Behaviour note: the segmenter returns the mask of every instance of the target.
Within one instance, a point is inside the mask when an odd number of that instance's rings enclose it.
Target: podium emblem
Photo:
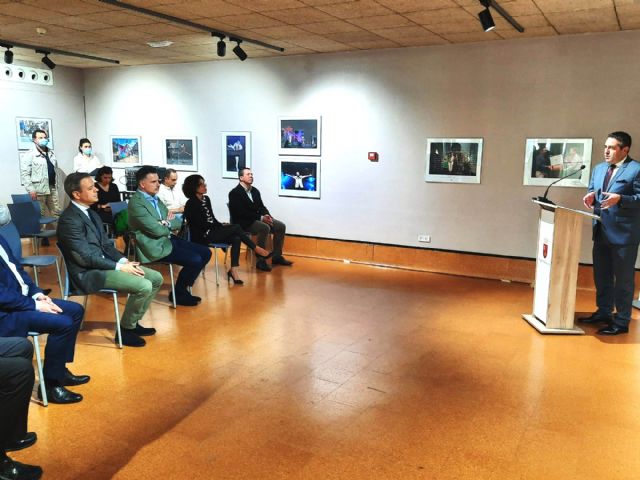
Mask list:
[[[543,258],[546,259],[548,255],[548,240],[545,239],[543,244],[542,247]]]

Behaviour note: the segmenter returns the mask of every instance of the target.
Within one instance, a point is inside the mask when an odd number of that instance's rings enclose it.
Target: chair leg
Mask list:
[[[216,286],[219,286],[219,269],[218,254],[218,250],[215,246],[214,248],[214,252],[215,264],[216,282]]]
[[[37,287],[38,286],[39,288],[39,284],[38,271],[37,266],[34,265],[33,268],[34,281]]]
[[[84,311],[83,316],[80,327],[80,330],[82,330],[84,325],[84,323],[86,316],[86,311],[88,299],[88,295],[85,295],[84,298],[83,303],[83,307]],[[66,296],[65,299],[67,298]]]
[[[171,284],[172,298],[173,308],[177,310],[176,299],[174,277],[172,264],[169,264],[169,268]]]
[[[35,353],[38,370],[39,380],[39,387],[41,392],[43,405],[46,407],[48,406],[48,401],[43,371],[43,366],[40,352],[39,341],[39,335],[31,335],[33,339]]]
[[[116,332],[118,339],[118,344],[120,349],[123,349],[122,338],[120,320],[119,308],[117,292],[113,292],[114,309],[116,322]]]
[[[61,276],[59,264],[57,257],[55,263],[56,267],[56,271],[61,295],[63,294],[63,289]]]

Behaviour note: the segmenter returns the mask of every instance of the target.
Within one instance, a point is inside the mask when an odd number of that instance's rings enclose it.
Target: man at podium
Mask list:
[[[632,159],[628,155],[632,140],[628,133],[619,131],[609,134],[604,147],[605,162],[598,165],[594,168],[587,194],[582,200],[586,208],[593,208],[595,214],[600,216],[600,221],[593,221],[593,264],[597,311],[590,316],[578,320],[584,323],[591,324],[606,323],[604,327],[600,328],[597,333],[603,335],[615,335],[627,333],[630,321],[634,291],[635,264],[640,240],[640,163]]]

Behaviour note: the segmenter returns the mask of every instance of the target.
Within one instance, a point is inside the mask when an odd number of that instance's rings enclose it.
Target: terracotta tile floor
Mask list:
[[[42,465],[48,479],[398,479],[640,479],[640,366],[639,329],[633,324],[630,335],[600,339],[591,328],[585,336],[541,336],[519,317],[531,310],[533,291],[526,285],[396,270],[292,257],[297,262],[293,268],[276,267],[270,275],[242,269],[245,286],[216,285],[212,267],[193,290],[205,299],[200,307],[174,310],[155,302],[144,324],[159,329],[145,348],[117,350],[113,345],[112,308],[108,299],[91,298],[85,330],[79,336],[74,372],[92,374],[91,384],[75,388],[86,397],[81,404],[68,406],[31,404],[29,428],[38,432],[39,442],[33,448],[13,455],[18,460]],[[591,311],[594,292],[579,291],[577,303],[579,311]]]

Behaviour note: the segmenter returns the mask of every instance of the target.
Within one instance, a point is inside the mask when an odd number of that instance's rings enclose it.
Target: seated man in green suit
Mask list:
[[[122,343],[127,346],[142,347],[147,342],[141,337],[155,334],[155,328],[145,328],[139,323],[163,282],[162,275],[154,270],[141,267],[138,262],[129,262],[114,246],[112,241],[106,236],[101,218],[90,207],[97,199],[97,189],[91,176],[86,173],[72,173],[65,178],[64,189],[72,201],[58,220],[57,235],[58,243],[65,257],[70,280],[74,289],[83,293],[92,293],[104,288],[111,289],[130,294],[122,318]]]
[[[160,185],[157,170],[151,166],[143,166],[136,173],[136,180],[139,188],[130,199],[128,205],[129,226],[135,235],[137,252],[142,263],[161,261],[182,266],[175,285],[176,304],[187,306],[196,306],[201,299],[188,291],[211,258],[211,250],[206,246],[183,240],[171,235],[171,231],[180,228],[181,224],[157,196]]]

